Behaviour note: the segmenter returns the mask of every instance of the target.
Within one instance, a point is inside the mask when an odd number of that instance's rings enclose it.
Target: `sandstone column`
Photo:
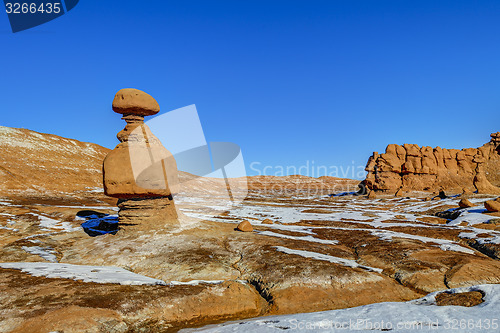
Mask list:
[[[490,158],[498,153],[500,142],[500,132],[490,134],[492,140],[487,144],[479,148],[476,155],[474,156],[474,160],[477,164],[475,171],[475,175],[473,183],[478,193],[489,194],[500,194],[500,188],[491,184],[487,177],[486,164]]]
[[[108,154],[103,163],[103,177],[105,194],[119,199],[119,222],[124,228],[145,229],[166,229],[178,226],[178,218],[173,199],[178,187],[177,168],[175,160],[172,155],[152,133],[148,126],[144,124],[144,117],[157,114],[160,109],[158,104],[154,98],[144,92],[134,89],[122,89],[115,96],[112,107],[115,112],[123,115],[122,119],[126,121],[127,125],[117,136],[120,142],[113,151]]]

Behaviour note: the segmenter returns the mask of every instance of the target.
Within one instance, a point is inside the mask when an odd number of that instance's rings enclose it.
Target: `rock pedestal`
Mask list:
[[[119,214],[119,222],[128,225],[138,225],[142,226],[146,225],[156,229],[165,226],[165,227],[177,225],[177,220],[178,218],[173,200],[167,197],[160,197],[156,198],[144,198],[122,199],[118,200]]]
[[[127,125],[117,136],[120,142],[113,151],[108,154],[103,163],[103,170],[104,190],[106,195],[119,199],[119,221],[124,227],[131,226],[148,229],[163,229],[178,226],[178,220],[173,197],[178,190],[177,165],[172,155],[153,134],[144,122],[144,116],[153,115],[159,112],[159,105],[150,95],[135,89],[122,89],[116,95],[113,102],[113,111],[124,115],[122,119],[126,121]]]

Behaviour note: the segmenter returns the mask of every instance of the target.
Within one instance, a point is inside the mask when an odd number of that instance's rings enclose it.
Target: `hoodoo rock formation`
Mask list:
[[[176,162],[172,155],[152,133],[148,126],[144,124],[144,117],[157,114],[161,108],[153,97],[139,90],[133,89],[122,89],[115,96],[112,107],[115,112],[122,114],[127,125],[117,136],[120,142],[106,157],[103,164],[103,174],[105,194],[118,199],[119,213],[119,222],[131,225],[139,225],[140,227],[158,229],[177,225],[177,215],[172,195],[178,191],[178,179]]]
[[[369,159],[365,170],[369,173],[363,183],[370,190],[392,194],[397,192],[416,191],[436,191],[441,190],[470,193],[477,190],[478,193],[493,194],[500,194],[500,155],[500,132],[491,134],[491,141],[478,148],[454,149],[448,149],[425,147],[420,147],[415,144],[405,144],[401,146],[393,143],[387,146],[385,153],[381,154],[374,152]]]

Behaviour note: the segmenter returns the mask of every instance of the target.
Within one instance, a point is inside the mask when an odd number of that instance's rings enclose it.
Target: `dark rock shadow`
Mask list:
[[[119,229],[118,216],[103,213],[90,210],[79,211],[76,215],[79,217],[83,217],[87,221],[81,224],[83,229],[89,236],[94,237],[103,235],[108,234],[116,234]]]

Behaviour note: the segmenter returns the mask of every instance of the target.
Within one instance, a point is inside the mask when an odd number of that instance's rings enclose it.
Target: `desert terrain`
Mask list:
[[[446,165],[420,171],[410,168],[418,154],[407,155],[400,161],[390,160],[391,152],[382,155],[392,163],[372,157],[368,167],[391,165],[380,180],[373,169],[369,169],[368,191],[357,193],[360,181],[327,177],[313,178],[302,176],[271,177],[265,176],[248,177],[248,197],[233,207],[217,207],[218,199],[209,191],[218,185],[216,180],[197,190],[202,194],[193,199],[181,191],[174,199],[184,218],[176,230],[139,229],[123,224],[116,233],[92,237],[80,226],[88,219],[81,211],[90,211],[111,217],[117,214],[116,200],[104,195],[102,184],[102,162],[109,150],[94,144],[26,130],[0,127],[0,299],[0,332],[165,332],[182,330],[262,332],[293,329],[297,320],[316,322],[333,317],[344,320],[367,317],[445,324],[444,320],[467,319],[496,319],[500,302],[500,213],[485,208],[485,201],[495,201],[497,194],[473,190],[474,183],[483,184],[487,177],[492,187],[498,186],[492,157],[485,161],[464,155],[475,166],[466,170],[463,161],[460,177],[469,177],[464,189],[457,186],[438,194],[451,179],[440,177]],[[249,221],[253,230],[245,233],[235,229],[243,221]],[[422,179],[431,177],[436,182],[428,189],[421,185]],[[405,175],[414,175],[419,181],[408,180],[412,186],[402,187]],[[489,154],[495,153],[489,146],[479,151]],[[408,171],[393,171],[395,165]],[[223,213],[214,215],[209,207]]]

